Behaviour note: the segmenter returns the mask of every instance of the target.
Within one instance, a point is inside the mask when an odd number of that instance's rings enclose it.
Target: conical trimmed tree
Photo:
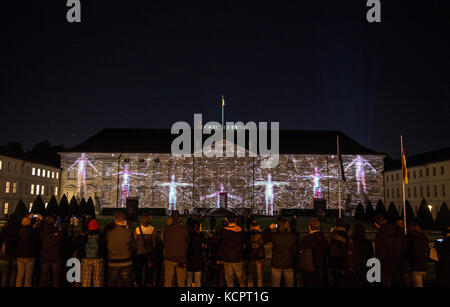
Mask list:
[[[22,218],[27,216],[29,212],[28,208],[22,200],[20,200],[17,204],[12,215],[14,215],[21,220]]]
[[[377,204],[375,211],[375,215],[381,215],[385,217],[386,219],[387,213],[386,208],[382,200],[380,199]]]
[[[82,198],[79,204],[78,209],[78,213],[81,217],[82,216],[86,215],[87,209],[87,204],[85,198]]]
[[[415,217],[414,212],[411,205],[408,200],[405,201],[406,213],[406,220],[407,224],[411,222],[415,221]],[[402,210],[401,217],[403,221],[404,218],[403,207]]]
[[[360,203],[358,203],[358,204],[355,211],[354,219],[357,220],[361,221],[365,220],[365,214],[363,205]]]
[[[417,222],[419,226],[423,229],[431,229],[434,227],[434,223],[431,212],[430,211],[427,205],[427,203],[425,199],[423,199],[420,205],[417,216]]]
[[[450,213],[448,208],[445,202],[441,205],[441,206],[438,212],[436,220],[436,226],[440,228],[439,229],[443,230],[448,228],[450,225]]]
[[[59,216],[63,219],[68,216],[69,216],[69,205],[68,200],[65,194],[64,194],[61,199],[59,203],[58,210],[58,216]]]
[[[78,203],[74,195],[71,199],[68,210],[68,214],[70,217],[74,216],[78,217],[79,213],[79,208]]]
[[[57,215],[58,213],[58,204],[56,199],[55,196],[52,196],[46,208],[46,215]]]
[[[387,214],[387,218],[386,216],[387,222],[392,224],[396,222],[400,217],[397,209],[394,203],[392,202],[391,202],[388,209]]]
[[[90,216],[92,220],[96,218],[95,212],[95,208],[94,203],[91,197],[89,197],[87,203],[87,209],[86,214]]]
[[[32,206],[31,213],[35,214],[39,214],[43,216],[45,215],[45,205],[40,195],[38,195],[34,201]]]
[[[368,221],[372,221],[375,213],[374,209],[370,200],[369,199],[366,205],[365,216],[365,220]]]

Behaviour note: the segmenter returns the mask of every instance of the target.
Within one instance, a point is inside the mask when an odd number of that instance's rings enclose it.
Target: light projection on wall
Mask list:
[[[187,183],[177,182],[175,180],[175,175],[170,176],[172,177],[170,182],[158,183],[159,186],[169,187],[169,193],[168,197],[169,205],[169,209],[170,211],[177,210],[177,205],[176,207],[177,201],[177,187],[192,187],[192,184]]]
[[[353,165],[355,166],[355,175],[357,183],[357,194],[360,195],[360,186],[362,182],[364,194],[367,194],[366,184],[365,167],[366,165],[370,168],[373,173],[376,173],[376,171],[368,161],[360,156],[361,155],[357,155],[357,157],[349,164],[345,167],[345,171]]]
[[[274,194],[273,190],[274,186],[281,186],[289,184],[285,182],[273,181],[272,180],[271,174],[268,174],[267,179],[266,181],[255,181],[254,184],[256,186],[265,186],[265,205],[266,205],[265,209],[266,215],[273,215],[273,202]]]
[[[91,197],[97,201],[99,207],[123,207],[128,197],[138,197],[140,207],[157,208],[165,208],[170,210],[189,211],[195,208],[215,208],[223,205],[225,197],[228,208],[238,209],[245,208],[259,214],[271,214],[285,208],[313,208],[313,200],[320,197],[326,199],[328,208],[336,209],[338,198],[338,177],[340,173],[339,159],[334,155],[302,155],[286,154],[280,155],[278,167],[269,170],[260,168],[259,158],[180,158],[167,154],[145,153],[61,153],[62,174],[61,179],[61,192],[69,196]],[[369,199],[374,203],[383,198],[383,155],[344,155],[343,160],[347,181],[341,181],[341,196],[350,210],[355,208],[359,202],[363,202]]]
[[[228,197],[232,199],[234,199],[241,203],[242,201],[242,197],[228,193],[224,191],[224,186],[221,182],[220,186],[219,191],[208,195],[202,196],[200,198],[201,201],[205,199],[216,197],[217,201],[217,208],[221,208],[220,204],[224,202],[226,202],[226,197]]]
[[[320,175],[319,169],[320,168],[316,167],[315,168],[314,174],[313,174],[306,176],[302,176],[302,178],[311,178],[313,181],[313,197],[316,198],[321,198],[323,197],[322,193],[321,180],[323,178],[336,178],[333,176],[325,176],[321,174]]]
[[[86,153],[82,153],[80,157],[66,170],[70,171],[74,166],[78,165],[77,180],[77,187],[78,193],[82,195],[86,193],[86,170],[87,166],[89,166],[94,169],[95,173],[97,170],[90,160],[87,158]],[[83,186],[83,192],[81,192],[81,186]]]

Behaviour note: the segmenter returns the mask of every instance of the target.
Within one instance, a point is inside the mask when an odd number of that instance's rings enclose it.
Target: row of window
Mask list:
[[[386,194],[387,198],[400,198],[400,190],[401,189],[398,188],[394,189],[386,189]],[[435,185],[433,187],[433,191],[434,197],[438,197],[438,187],[439,186]],[[446,194],[445,185],[443,184],[441,188],[441,196],[446,196]],[[426,197],[430,197],[431,195],[430,186],[426,186]],[[413,197],[418,197],[417,188],[418,187],[413,187]],[[424,197],[424,190],[423,186],[420,186],[419,193],[420,191],[420,197]],[[411,189],[412,188],[408,187],[407,192],[407,197],[411,198]]]
[[[408,174],[408,178],[417,178],[417,173],[415,169],[412,174],[413,174],[413,177],[411,177],[411,173],[409,171]],[[394,181],[394,174],[391,174],[391,176],[387,175],[386,178],[386,182],[389,182],[389,178],[392,181]],[[444,175],[445,171],[443,164],[440,168],[440,175]],[[395,180],[397,181],[402,180],[399,173],[398,172],[395,176]],[[433,167],[432,170],[432,175],[435,176],[437,175],[437,171],[436,167]],[[421,168],[419,171],[419,178],[422,178],[423,176],[423,171]],[[430,169],[428,168],[426,168],[426,176],[429,177],[430,175]]]
[[[54,178],[58,179],[59,177],[59,173],[57,172],[52,171],[48,170],[42,169],[42,173],[40,167],[39,169],[38,167],[37,170],[34,166],[32,169],[32,175],[35,176],[41,176],[41,173],[43,178],[47,176],[47,178]]]
[[[4,213],[5,215],[8,214],[9,210],[9,204],[10,203],[6,202],[4,204]],[[29,204],[30,212],[31,210],[33,203],[30,203],[30,206]],[[45,203],[45,207],[47,207],[48,203]]]
[[[45,191],[45,185],[33,184],[31,184],[31,195],[44,195]],[[16,194],[17,192],[17,182],[13,182],[12,185],[8,180],[5,184],[5,193],[7,194],[11,193]],[[58,187],[54,187],[54,195],[57,196],[58,194]],[[51,187],[51,190],[53,190],[53,187]]]

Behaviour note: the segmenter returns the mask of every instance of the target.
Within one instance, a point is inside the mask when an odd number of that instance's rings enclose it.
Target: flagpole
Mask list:
[[[224,96],[222,96],[222,127],[225,131],[224,122],[224,105],[223,100],[224,102]]]
[[[403,162],[403,139],[402,135],[400,136],[401,140],[401,157],[402,173],[402,187],[403,201],[403,205],[404,223],[404,229],[405,235],[407,234],[406,215],[406,208],[405,189],[405,176],[404,171],[405,173]]]
[[[339,214],[339,218],[342,218],[341,207],[341,194],[340,181],[340,177],[338,174],[338,202]],[[338,159],[339,161],[339,156],[340,152],[339,151],[339,135],[337,135],[337,153]]]

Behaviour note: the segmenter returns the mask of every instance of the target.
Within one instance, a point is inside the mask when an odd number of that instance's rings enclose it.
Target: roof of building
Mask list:
[[[3,152],[0,151],[0,156],[11,158],[11,159],[15,159],[31,163],[38,164],[43,166],[61,169],[61,167],[52,163],[40,160],[38,158],[25,156],[25,155],[14,154]]]
[[[444,148],[427,152],[412,156],[406,156],[406,162],[407,168],[411,167],[424,165],[432,163],[450,160],[450,147]],[[385,171],[392,171],[401,169],[401,163],[400,159],[392,159],[385,162]]]
[[[107,153],[170,153],[172,141],[179,135],[172,135],[170,129],[108,129],[102,130],[84,142],[65,151],[66,152]],[[279,137],[279,148],[280,154],[336,154],[337,150],[336,141],[336,137],[338,134],[343,155],[359,154],[364,155],[385,155],[369,149],[361,145],[351,138],[339,131],[306,131],[280,130]],[[203,141],[210,136],[208,135],[203,135]],[[270,148],[270,133],[268,137]]]

